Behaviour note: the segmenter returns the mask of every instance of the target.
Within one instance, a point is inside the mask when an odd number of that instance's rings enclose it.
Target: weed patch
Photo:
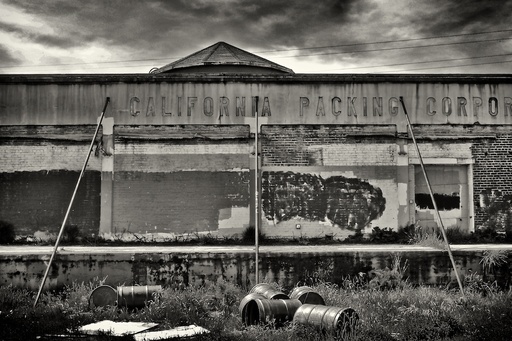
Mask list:
[[[217,245],[221,246],[232,245],[253,245],[255,241],[255,226],[248,226],[240,235],[226,236],[220,236],[210,232],[194,232],[177,235],[141,234],[124,231],[102,236],[82,234],[79,225],[67,225],[64,230],[63,237],[61,241],[61,245],[114,246],[145,245],[170,246],[205,245],[212,246]],[[445,247],[442,235],[438,229],[425,228],[411,224],[394,230],[388,227],[374,227],[370,233],[363,234],[360,228],[345,238],[336,238],[332,235],[318,236],[304,236],[278,237],[265,235],[262,231],[258,231],[259,245],[329,245],[352,244],[413,244],[441,249]],[[474,232],[465,231],[458,228],[447,228],[446,233],[450,244],[466,244],[487,243],[492,244],[512,242],[512,230],[505,233],[499,233],[490,228],[478,229]],[[25,244],[54,245],[55,238],[43,238],[32,236],[26,236],[15,238],[14,227],[8,223],[0,221],[0,232],[5,230],[5,233],[0,233],[0,244]]]
[[[228,282],[222,281],[209,285],[181,288],[165,288],[148,301],[145,308],[130,310],[113,307],[90,307],[87,299],[94,288],[104,283],[104,279],[95,279],[88,283],[76,283],[57,293],[44,293],[37,307],[33,308],[35,293],[7,286],[0,288],[0,340],[33,340],[41,336],[52,334],[61,334],[76,331],[79,326],[103,320],[151,322],[159,323],[159,329],[168,329],[183,325],[195,324],[209,330],[210,334],[196,337],[197,340],[218,340],[239,341],[268,340],[272,341],[283,340],[305,341],[314,340],[341,340],[337,336],[319,331],[310,326],[297,326],[290,323],[277,329],[271,325],[243,326],[238,308],[240,301],[246,295],[246,290]],[[509,322],[512,317],[512,292],[494,288],[481,277],[466,278],[466,296],[461,298],[458,291],[423,286],[415,287],[406,284],[403,278],[397,277],[401,285],[373,286],[367,278],[357,276],[346,279],[342,286],[320,281],[311,288],[323,297],[327,305],[343,308],[352,307],[360,317],[356,331],[342,340],[471,340],[506,340],[512,333],[512,326]],[[400,273],[407,264],[396,257],[388,271]]]

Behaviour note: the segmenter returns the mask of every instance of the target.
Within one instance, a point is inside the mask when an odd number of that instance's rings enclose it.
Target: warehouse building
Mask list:
[[[512,75],[391,75],[295,74],[292,70],[220,41],[198,52],[146,74],[0,75],[0,219],[14,224],[18,235],[56,234],[59,230],[103,108],[109,98],[102,124],[68,219],[69,224],[78,226],[82,234],[124,237],[177,238],[184,235],[210,234],[220,236],[239,235],[258,221],[262,232],[268,236],[344,238],[357,232],[371,232],[374,227],[397,229],[412,224],[431,226],[438,224],[420,163],[420,157],[425,165],[444,226],[469,231],[481,228],[505,229],[510,225],[512,178],[509,174],[512,164]],[[420,152],[416,151],[400,97],[408,113]]]

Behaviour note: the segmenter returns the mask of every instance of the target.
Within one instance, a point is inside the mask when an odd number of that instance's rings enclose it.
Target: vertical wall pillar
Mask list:
[[[414,167],[410,163],[409,139],[411,138],[407,122],[404,118],[396,126],[397,134],[403,137],[398,139],[397,144],[398,149],[397,166],[397,182],[399,199],[399,210],[397,218],[397,228],[404,227],[415,222],[415,215],[414,190],[415,192]],[[405,115],[401,106],[400,111],[400,115]]]
[[[114,165],[114,138],[113,134],[114,120],[111,116],[110,118],[104,118],[102,125],[103,130],[102,141],[103,150],[102,157],[101,186],[101,198],[100,221],[99,235],[112,233],[113,201],[113,187]]]
[[[255,197],[255,193],[253,184],[255,183],[256,179],[254,172],[254,167],[252,166],[254,162],[254,160],[252,156],[250,159],[251,164],[250,171],[250,209],[249,222],[249,226],[255,227],[256,219],[256,210],[255,201],[256,203]]]
[[[468,184],[468,198],[467,202],[469,213],[469,217],[468,226],[469,232],[474,232],[475,230],[475,218],[474,195],[474,187],[473,168],[473,164],[472,162],[468,164],[467,174]]]
[[[408,168],[409,174],[409,199],[408,197],[409,203],[409,223],[414,224],[416,223],[416,214],[415,193],[416,186],[415,173],[415,166],[414,164],[410,164]]]
[[[249,226],[255,227],[255,215],[256,208],[255,203],[256,202],[255,195],[254,184],[256,180],[255,173],[255,165],[256,151],[257,149],[255,144],[256,123],[254,118],[246,118],[244,123],[249,125],[250,136],[249,137],[250,144],[249,161],[249,169],[250,173],[249,182],[249,190],[250,196],[249,203],[250,201],[249,208],[250,213],[249,216]]]
[[[410,192],[411,188],[410,185],[409,162],[408,148],[407,141],[401,138],[398,142],[397,171],[398,200],[399,207],[398,211],[397,222],[397,227],[404,227],[413,221],[410,220],[410,209],[409,204]]]
[[[256,227],[256,219],[258,219],[256,214],[257,210],[256,205],[256,195],[260,195],[257,192],[256,194],[255,185],[259,180],[255,173],[256,167],[256,162],[260,162],[259,161],[257,153],[259,148],[257,148],[256,143],[256,135],[258,132],[254,118],[250,124],[250,132],[253,138],[251,142],[251,150],[249,159],[250,165],[249,167],[250,171],[250,209],[249,226]]]
[[[261,209],[261,185],[260,181],[261,171],[261,158],[256,153],[261,154],[261,142],[258,142],[258,146],[256,146],[256,134],[261,134],[261,126],[268,123],[268,117],[258,117],[257,121],[255,117],[251,117],[246,119],[244,123],[250,125],[250,133],[253,138],[252,143],[249,161],[250,161],[250,211],[249,226],[256,227],[256,219],[260,219],[261,213],[258,218],[256,213]],[[258,176],[255,175],[256,162],[258,162]],[[255,192],[255,183],[258,183],[258,193]],[[256,202],[258,201],[259,208],[256,210]],[[255,199],[258,194],[258,200]],[[256,108],[256,114],[257,112],[257,106]]]

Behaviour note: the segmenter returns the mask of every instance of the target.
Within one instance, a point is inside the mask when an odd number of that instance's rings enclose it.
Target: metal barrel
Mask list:
[[[293,322],[297,324],[310,325],[315,327],[320,330],[336,334],[345,334],[350,333],[354,330],[359,317],[353,308],[342,308],[330,306],[307,304],[302,304],[297,310],[293,318]]]
[[[147,302],[153,298],[153,294],[157,292],[162,290],[162,288],[159,284],[155,286],[121,286],[117,287],[117,299],[118,307],[137,308],[141,308],[145,306]]]
[[[325,302],[322,296],[315,291],[311,288],[307,286],[300,286],[302,287],[298,287],[294,288],[290,294],[290,299],[298,299],[304,304],[308,304],[325,305]]]
[[[247,310],[248,303],[257,298],[261,299],[265,299],[266,298],[262,295],[257,293],[251,293],[247,295],[241,300],[239,307],[239,313],[241,314],[242,320],[245,325],[250,325],[247,321],[248,317]]]
[[[248,302],[244,323],[247,325],[252,325],[270,323],[275,323],[276,327],[282,326],[285,322],[291,322],[297,310],[302,304],[298,299],[279,299],[255,298]]]
[[[91,293],[89,297],[89,307],[97,307],[112,306],[116,304],[117,298],[116,290],[112,287],[107,285],[101,285],[94,289]]]
[[[278,290],[274,287],[271,285],[267,283],[259,283],[261,284],[256,284],[250,291],[250,293],[256,293],[261,295],[269,299],[289,299],[288,295]]]

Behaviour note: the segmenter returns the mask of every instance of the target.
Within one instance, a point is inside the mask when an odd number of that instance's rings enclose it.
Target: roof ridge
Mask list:
[[[208,60],[217,50],[219,46],[220,46],[222,42],[218,42],[214,44],[209,46],[202,50],[205,50],[209,48],[211,48],[211,50],[209,54],[204,58],[204,60]]]
[[[185,70],[189,68],[216,65],[226,65],[242,67],[246,67],[250,66],[265,69],[267,73],[271,70],[282,73],[295,73],[290,69],[269,60],[249,52],[223,41],[219,41],[194,53],[158,68],[156,68],[150,73],[180,72],[175,70],[181,69]],[[218,50],[222,47],[222,50]]]
[[[237,54],[232,50],[234,49],[238,49],[234,46],[224,42],[219,42],[223,44],[226,49],[227,49],[234,58],[240,61],[242,61],[241,60]]]
[[[212,44],[214,45],[211,45],[202,49],[191,54],[183,57],[160,68],[157,69],[161,69],[164,68],[167,66],[169,66],[173,64],[177,64],[182,61],[190,58],[199,54],[205,50],[209,48],[214,46],[216,44]]]

